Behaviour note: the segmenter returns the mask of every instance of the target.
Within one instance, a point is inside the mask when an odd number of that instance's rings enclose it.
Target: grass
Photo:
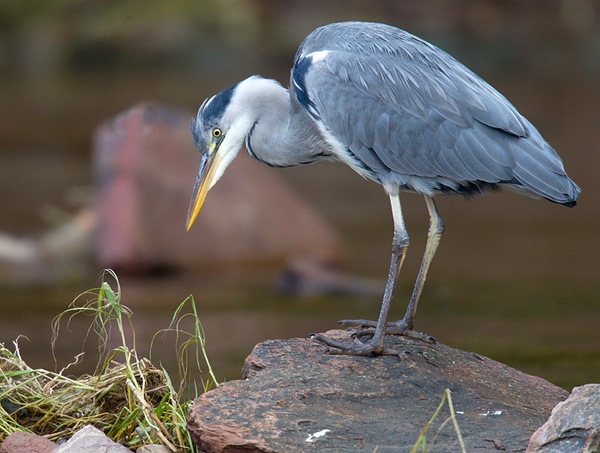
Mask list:
[[[154,366],[150,360],[138,356],[135,345],[135,333],[131,325],[132,311],[121,304],[119,282],[115,273],[109,270],[104,273],[100,288],[83,293],[75,299],[68,309],[54,319],[52,340],[53,350],[62,328],[77,316],[89,316],[91,321],[85,338],[95,337],[100,358],[93,374],[73,378],[68,375],[70,368],[81,361],[83,354],[76,356],[74,362],[57,372],[30,368],[20,356],[18,338],[14,343],[14,352],[0,345],[0,440],[18,430],[42,435],[54,441],[72,436],[74,432],[88,424],[94,425],[114,440],[132,449],[145,445],[159,443],[165,445],[172,451],[193,452],[197,451],[186,427],[187,414],[193,399],[183,399],[184,390],[190,388],[190,365],[196,366],[200,371],[202,362],[208,367],[208,379],[202,382],[202,390],[206,391],[218,384],[206,355],[204,337],[193,298],[189,297],[177,308],[167,328],[155,334],[153,341],[159,336],[172,332],[176,334],[180,384],[175,388],[172,379],[164,368]],[[182,320],[193,318],[194,329],[191,333],[181,329]],[[110,349],[108,345],[114,331],[118,337],[118,347]],[[125,335],[129,328],[134,338],[128,342]],[[114,281],[114,288],[106,281],[108,277]],[[198,386],[194,385],[194,394],[198,395]],[[184,312],[190,306],[192,311]]]
[[[450,412],[450,416],[440,425],[436,434],[430,443],[431,445],[435,443],[435,439],[444,426],[451,421],[452,421],[462,453],[466,453],[466,449],[456,417],[450,389],[446,389],[438,406],[431,418],[422,429],[418,438],[411,450],[410,453],[418,453],[419,449],[422,453],[426,453],[427,449],[427,433],[430,428],[439,415],[446,401],[447,401]]]

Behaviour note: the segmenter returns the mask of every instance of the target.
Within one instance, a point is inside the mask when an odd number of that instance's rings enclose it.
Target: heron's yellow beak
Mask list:
[[[203,154],[197,177],[195,183],[188,211],[186,223],[186,231],[189,231],[195,220],[203,204],[207,194],[212,185],[218,165],[221,159],[218,155],[217,148],[214,142],[210,144],[208,152]]]

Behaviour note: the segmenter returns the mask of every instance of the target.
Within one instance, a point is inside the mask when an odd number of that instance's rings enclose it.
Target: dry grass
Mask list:
[[[120,303],[120,289],[117,277],[111,270],[103,274],[112,278],[116,285],[115,290],[104,280],[100,288],[83,293],[70,306],[53,321],[53,346],[58,336],[62,324],[70,322],[74,316],[89,315],[91,320],[87,336],[97,337],[100,357],[95,373],[74,378],[67,376],[68,366],[58,372],[31,368],[21,359],[17,340],[13,352],[0,345],[0,440],[15,431],[21,430],[43,435],[52,440],[69,437],[81,427],[91,423],[113,439],[133,449],[145,444],[162,443],[173,451],[197,451],[185,427],[190,400],[181,401],[182,389],[189,387],[189,360],[192,355],[195,366],[200,367],[202,357],[209,371],[209,379],[201,385],[205,391],[218,385],[206,356],[202,332],[193,298],[189,297],[179,306],[167,328],[157,334],[175,331],[178,339],[177,353],[179,362],[181,383],[178,389],[174,388],[169,375],[165,370],[156,368],[148,359],[138,356],[135,349],[135,337],[129,345],[125,337],[125,326],[131,323],[132,312]],[[182,319],[192,316],[195,327],[194,332],[179,330]],[[113,350],[106,347],[113,330],[120,336],[120,345]],[[183,313],[186,306],[192,306],[191,312]],[[74,364],[81,358],[76,357]]]

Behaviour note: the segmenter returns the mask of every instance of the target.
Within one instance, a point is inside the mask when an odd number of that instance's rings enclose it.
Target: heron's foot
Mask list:
[[[397,356],[405,353],[405,351],[398,351],[390,348],[386,348],[383,344],[375,344],[372,338],[370,341],[363,343],[358,337],[353,335],[354,343],[348,343],[330,338],[320,334],[311,334],[310,337],[323,343],[329,347],[328,352],[333,354],[367,356],[386,355],[395,355]]]
[[[412,329],[405,320],[400,320],[398,321],[388,322],[386,328],[386,335],[399,335],[420,340],[429,343],[436,343],[436,339],[433,337],[423,333]],[[366,320],[362,319],[356,320],[349,320],[341,320],[337,323],[346,326],[357,326],[361,328],[354,334],[355,337],[360,338],[373,336],[377,325],[377,321]]]

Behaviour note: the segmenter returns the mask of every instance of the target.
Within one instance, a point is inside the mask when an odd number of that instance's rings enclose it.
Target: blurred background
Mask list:
[[[205,98],[252,74],[275,78],[286,86],[295,50],[306,35],[319,25],[342,20],[380,21],[406,29],[449,52],[501,91],[537,128],[562,157],[569,175],[583,188],[578,207],[570,209],[506,192],[472,199],[441,197],[437,203],[447,227],[421,299],[416,328],[452,347],[475,351],[567,388],[600,379],[600,190],[597,183],[600,155],[600,4],[594,0],[327,1],[211,0],[119,0],[3,0],[0,9],[0,233],[31,242],[87,204],[93,196],[92,137],[99,123],[146,99],[195,111]],[[261,339],[301,336],[335,327],[338,318],[376,318],[380,304],[380,295],[324,294],[307,297],[281,293],[273,289],[282,269],[273,265],[146,275],[120,275],[123,303],[133,308],[139,354],[147,355],[153,333],[167,326],[177,305],[192,293],[206,334],[208,354],[218,379],[238,379],[244,358]],[[297,169],[272,170],[312,204],[338,230],[347,249],[346,270],[353,275],[385,280],[389,263],[392,224],[388,200],[379,185],[363,180],[343,165],[325,163]],[[93,261],[61,274],[50,272],[46,278],[17,275],[4,264],[0,273],[0,341],[10,348],[17,337],[23,358],[33,367],[55,368],[49,345],[51,320],[84,290],[98,286],[101,267]],[[411,241],[393,307],[393,316],[402,317],[417,272],[425,241],[428,217],[421,197],[405,194],[403,206]],[[84,330],[74,323],[56,344],[59,369],[80,351]],[[167,343],[158,343],[152,360],[173,368],[175,350]]]

